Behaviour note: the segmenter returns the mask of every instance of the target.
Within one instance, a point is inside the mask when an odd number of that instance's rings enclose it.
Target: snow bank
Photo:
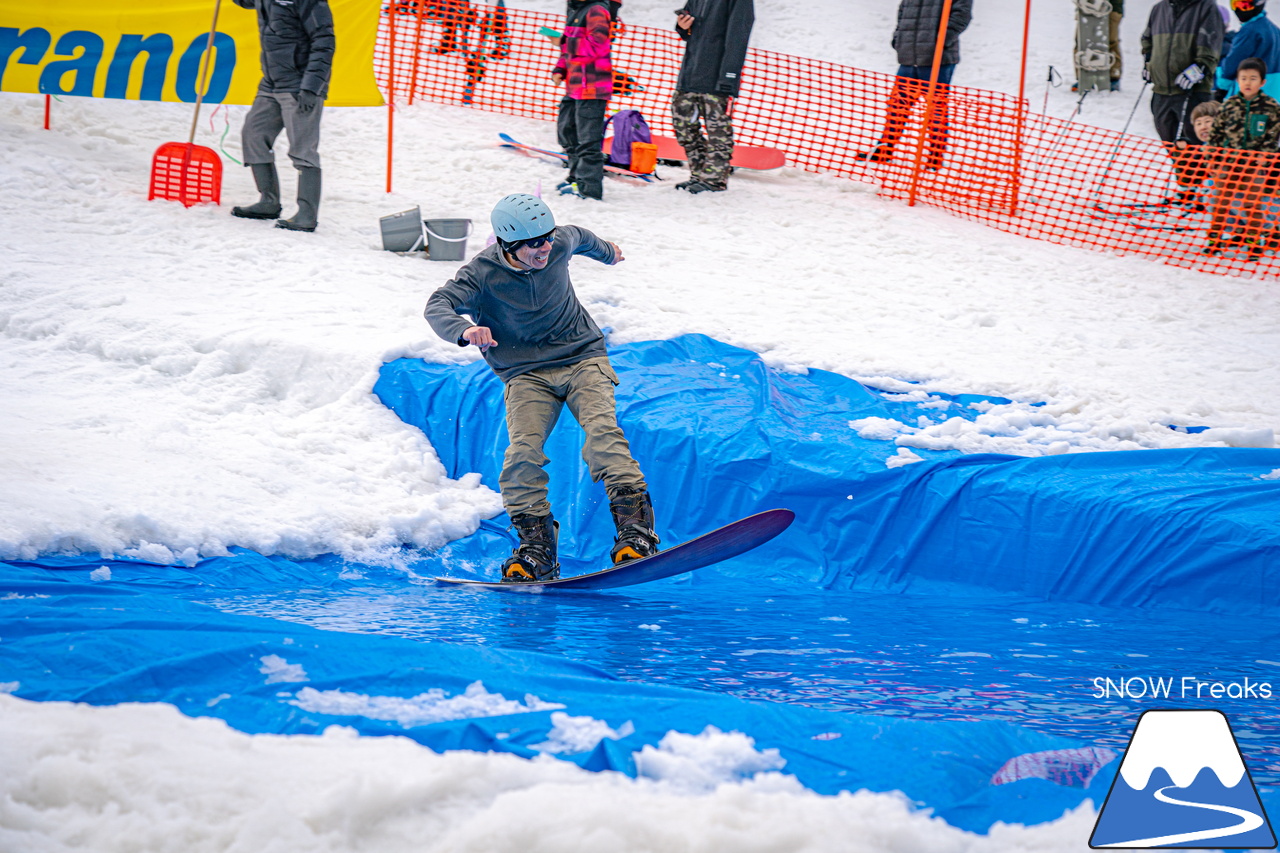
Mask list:
[[[965,833],[913,809],[902,796],[861,792],[822,797],[805,791],[792,778],[770,770],[768,757],[742,768],[753,751],[739,734],[682,735],[654,750],[653,760],[665,759],[662,781],[585,771],[562,761],[465,752],[433,753],[404,738],[359,736],[349,729],[331,726],[322,736],[243,735],[215,719],[188,719],[169,706],[132,704],[98,708],[62,702],[33,703],[0,694],[0,848],[28,853],[62,853],[90,849],[98,853],[213,853],[217,851],[307,851],[311,853],[388,853],[542,851],[549,853],[635,853],[679,850],[790,853],[839,850],[854,853],[993,853],[1083,851],[1095,815],[1087,803],[1055,822],[1030,828],[997,825],[987,837]],[[736,782],[720,781],[729,765],[743,769]]]

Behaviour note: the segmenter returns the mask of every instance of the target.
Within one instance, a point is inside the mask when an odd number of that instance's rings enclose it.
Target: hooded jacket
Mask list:
[[[1257,15],[1244,22],[1233,40],[1229,51],[1224,55],[1219,68],[1221,79],[1227,81],[1228,96],[1239,93],[1239,87],[1235,82],[1240,63],[1247,58],[1261,58],[1266,64],[1268,70],[1263,89],[1273,98],[1280,96],[1280,28],[1270,21],[1263,9]]]
[[[296,93],[303,89],[323,96],[327,94],[335,45],[333,18],[327,0],[233,0],[242,8],[257,10],[260,37],[262,78],[258,91],[274,93]]]
[[[557,226],[547,266],[541,270],[518,270],[506,262],[499,244],[490,245],[460,269],[454,278],[434,292],[427,303],[423,314],[434,331],[445,340],[468,346],[461,334],[472,325],[488,326],[497,345],[484,352],[486,362],[504,382],[538,368],[570,365],[589,358],[607,355],[602,332],[577,298],[568,273],[569,261],[578,254],[606,263],[614,262],[614,248],[586,229],[571,225]],[[475,323],[463,318],[467,314]]]
[[[608,99],[612,95],[614,76],[611,60],[611,42],[613,22],[621,5],[620,0],[569,0],[566,16],[566,24],[561,43],[560,58],[554,70],[564,75],[567,97],[576,100]]]
[[[676,86],[677,92],[729,95],[735,97],[739,94],[742,69],[745,62],[750,35],[754,24],[754,0],[687,0],[683,7],[695,20],[689,32],[677,27],[677,32],[685,42],[686,47]]]
[[[897,24],[891,43],[896,52],[899,64],[903,66],[916,67],[932,66],[944,4],[943,0],[902,0],[897,12]],[[972,0],[953,0],[949,15],[941,65],[957,64],[960,60],[960,35],[970,24],[972,17]]]
[[[1221,51],[1225,28],[1221,14],[1214,0],[1162,0],[1151,9],[1147,28],[1142,35],[1142,50],[1151,78],[1154,93],[1165,96],[1182,94],[1186,91],[1177,86],[1176,79],[1190,65],[1200,65],[1206,77],[1188,91],[1206,94],[1210,92]]]

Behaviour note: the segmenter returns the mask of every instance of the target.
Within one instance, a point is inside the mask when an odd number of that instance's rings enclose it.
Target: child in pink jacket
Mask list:
[[[605,156],[602,149],[607,102],[613,91],[613,70],[611,60],[611,40],[613,23],[621,4],[620,0],[569,0],[559,60],[552,73],[553,81],[565,83],[565,96],[561,102],[557,125],[559,143],[568,156],[570,175],[559,187],[562,193],[597,199],[602,199]]]

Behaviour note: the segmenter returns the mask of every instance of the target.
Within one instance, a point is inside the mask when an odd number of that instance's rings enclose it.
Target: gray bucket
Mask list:
[[[380,228],[384,250],[401,253],[418,251],[424,248],[425,234],[421,217],[420,208],[416,208],[380,218]]]
[[[467,238],[471,235],[472,223],[470,219],[433,219],[424,221],[428,248],[428,259],[439,261],[460,261],[465,259]]]

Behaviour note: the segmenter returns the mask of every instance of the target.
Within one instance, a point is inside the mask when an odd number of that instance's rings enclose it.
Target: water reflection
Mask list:
[[[989,601],[950,597],[789,588],[710,574],[605,593],[507,593],[443,586],[399,573],[367,569],[341,583],[284,595],[206,589],[186,592],[224,610],[301,622],[321,628],[550,653],[592,665],[624,680],[655,682],[838,711],[945,720],[1001,720],[1104,747],[1123,749],[1140,710],[1159,707],[1219,708],[1229,715],[1258,785],[1280,786],[1280,739],[1273,707],[1280,697],[1277,631],[1263,621],[1179,612],[1146,613],[1002,598]],[[1271,681],[1276,699],[1144,698],[1097,697],[1094,680],[1186,676],[1209,682]]]

